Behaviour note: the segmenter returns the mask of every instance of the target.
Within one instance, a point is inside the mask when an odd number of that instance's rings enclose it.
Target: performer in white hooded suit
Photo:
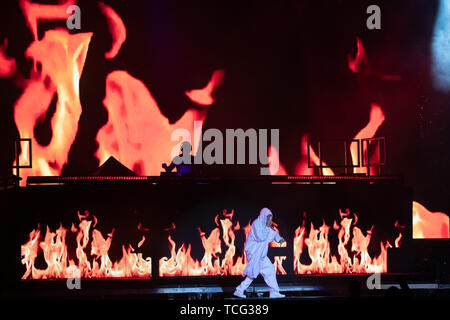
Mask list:
[[[285,296],[279,293],[279,287],[277,282],[275,269],[269,258],[267,256],[268,248],[268,244],[273,241],[281,243],[285,241],[277,232],[270,227],[272,222],[272,212],[267,208],[263,208],[258,217],[252,224],[251,229],[246,242],[245,251],[248,261],[248,263],[243,273],[246,277],[236,289],[234,295],[242,298],[246,298],[244,292],[256,277],[261,274],[270,289],[270,298],[280,298]]]

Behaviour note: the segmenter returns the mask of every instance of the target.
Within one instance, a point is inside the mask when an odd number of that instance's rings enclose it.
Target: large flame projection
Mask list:
[[[176,251],[176,245],[169,234],[168,239],[170,246],[171,257],[164,257],[160,259],[159,272],[159,276],[173,276],[228,275],[242,275],[247,262],[244,252],[241,257],[235,257],[236,248],[234,243],[236,236],[235,231],[244,231],[246,239],[251,229],[250,223],[241,229],[239,222],[233,223],[234,210],[229,213],[225,211],[223,213],[224,219],[219,219],[219,215],[216,215],[215,220],[217,227],[211,231],[208,237],[200,228],[198,229],[205,252],[203,258],[199,261],[192,258],[191,253],[191,245],[186,246],[183,242]],[[227,249],[222,259],[218,255],[222,253],[222,241]],[[219,220],[222,231],[222,239],[220,238]]]
[[[417,202],[413,202],[413,237],[417,239],[426,238],[445,238],[450,239],[450,217],[444,213],[440,212],[432,212],[419,203]]]
[[[373,227],[365,233],[355,226],[358,219],[355,213],[352,219],[349,209],[344,212],[340,211],[341,220],[339,224],[335,221],[332,228],[338,231],[338,256],[332,255],[330,242],[328,236],[331,227],[324,223],[317,230],[311,222],[309,234],[307,234],[306,228],[304,223],[295,230],[294,243],[294,271],[298,274],[325,273],[380,273],[387,272],[387,248],[392,247],[388,241],[384,242],[380,242],[380,252],[378,256],[373,258],[369,254],[368,249],[371,239]],[[306,250],[312,263],[306,265],[302,263],[300,258]],[[395,247],[400,246],[401,232],[395,241]]]
[[[109,30],[111,34],[113,39],[113,43],[111,49],[105,53],[105,59],[112,59],[116,57],[122,45],[126,39],[126,28],[123,21],[117,13],[111,7],[107,5],[102,2],[99,2],[99,7],[102,12],[107,18]]]
[[[439,212],[434,213],[428,210],[418,202],[413,201],[412,207],[413,233],[413,239],[450,238],[450,218],[447,214]],[[380,106],[372,104],[369,123],[361,130],[357,134],[353,140],[360,139],[371,138],[375,136],[376,132],[385,119],[384,114]],[[298,162],[296,172],[298,174],[311,174],[313,169],[307,167],[307,160]],[[358,150],[356,146],[350,145],[350,152],[353,163],[357,163],[357,154]],[[310,152],[311,160],[316,166],[320,164],[320,160],[310,145]],[[307,140],[307,135],[302,140],[302,154],[306,156],[308,147]],[[367,173],[367,167],[353,168],[354,173]],[[335,175],[331,168],[323,168],[323,175]],[[366,147],[363,151],[363,157],[373,157],[369,153],[369,151]],[[375,170],[371,170],[372,174],[375,174]],[[327,165],[323,160],[322,165]],[[370,163],[375,163],[372,159]]]
[[[99,147],[97,155],[101,163],[105,161],[111,156],[121,160],[119,161],[137,173],[143,175],[159,175],[161,168],[161,163],[168,161],[174,144],[171,140],[172,133],[177,129],[187,129],[194,137],[194,121],[203,121],[206,116],[206,111],[189,110],[173,125],[162,115],[156,101],[143,83],[124,71],[115,71],[107,76],[106,96],[104,100],[104,104],[108,111],[109,121],[98,131],[97,140]]]
[[[108,278],[112,277],[129,278],[147,278],[152,276],[151,257],[143,258],[142,253],[135,253],[132,245],[122,246],[122,258],[118,261],[112,262],[108,254],[113,237],[114,230],[109,233],[105,239],[101,232],[96,229],[97,220],[94,215],[89,221],[89,213],[83,214],[77,213],[80,221],[77,228],[72,224],[70,231],[61,226],[53,233],[47,226],[45,237],[41,242],[41,232],[39,226],[30,233],[28,242],[21,246],[21,262],[27,267],[22,279],[56,279],[73,277],[74,274],[83,278]],[[69,250],[66,237],[69,231],[76,236],[76,251],[77,262],[69,257]],[[47,269],[40,269],[35,266],[36,259],[41,252],[47,265]],[[137,246],[140,247],[145,239],[144,237]],[[88,247],[92,248],[89,253]],[[142,228],[140,224],[138,228]]]
[[[433,213],[417,202],[413,202],[413,210],[412,214],[413,224],[413,238],[417,239],[430,238],[450,238],[449,232],[449,221],[450,217],[444,213]],[[354,140],[373,138],[385,119],[384,112],[379,104],[371,103],[370,118],[368,124],[355,135]],[[355,73],[362,73],[366,75],[370,70],[365,50],[361,40],[357,37],[357,52],[355,58],[348,57],[348,66],[351,71]],[[314,168],[308,168],[308,141],[309,135],[307,134],[302,137],[301,144],[301,157],[295,168],[295,174],[300,175],[314,175]],[[354,144],[350,144],[350,152],[352,163],[356,165],[358,156],[358,147]],[[402,77],[395,75],[390,75],[375,73],[380,79],[388,81],[400,80]],[[375,163],[373,160],[379,155],[374,152],[371,156],[369,153],[369,148],[364,148],[361,156],[367,159],[370,157],[370,163]],[[310,145],[310,156],[312,163],[316,166],[320,166],[320,159]],[[368,167],[353,167],[353,173],[363,173],[368,174]],[[287,174],[281,163],[279,163],[280,171],[271,170],[271,175],[282,174]],[[323,175],[336,175],[331,168],[323,168]],[[326,162],[322,159],[322,165],[326,167]],[[371,174],[375,174],[375,170],[370,170]]]
[[[67,8],[77,2],[72,0],[62,1],[58,4],[41,4],[27,0],[19,0],[27,24],[33,35],[33,40],[24,54],[34,62],[29,79],[18,81],[24,90],[14,105],[14,119],[21,138],[30,138],[32,142],[33,168],[20,170],[24,182],[31,175],[60,175],[78,131],[78,124],[83,108],[80,98],[79,85],[93,34],[84,32],[76,33],[61,29],[47,30],[39,40],[37,23],[48,20],[64,20],[68,18]],[[151,94],[151,84],[146,84],[124,70],[112,71],[105,79],[106,92],[97,92],[104,97],[104,106],[108,113],[108,121],[99,131],[96,138],[99,146],[96,156],[102,164],[110,155],[140,175],[158,175],[161,169],[160,164],[168,161],[172,150],[171,133],[178,128],[188,129],[193,137],[194,121],[204,121],[207,115],[207,108],[188,110],[175,124],[170,124],[160,110],[158,103]],[[71,276],[75,268],[86,278],[111,277],[151,277],[151,259],[134,252],[131,246],[123,246],[123,258],[113,263],[107,253],[112,240],[112,233],[105,238],[98,230],[91,230],[92,222],[80,215],[80,225],[69,230],[62,227],[53,232],[48,229],[42,242],[40,228],[31,232],[29,241],[22,246],[22,263],[27,267],[23,279],[65,278]],[[380,255],[371,258],[367,250],[371,237],[371,230],[365,233],[355,226],[355,220],[343,215],[340,222],[330,226],[324,224],[317,229],[312,224],[308,235],[304,226],[298,227],[294,240],[294,268],[296,273],[341,273],[386,272],[386,250],[390,243],[380,243]],[[236,258],[235,233],[244,231],[248,235],[250,224],[243,228],[232,222],[233,215],[228,214],[221,220],[216,219],[217,227],[207,236],[205,232],[199,230],[205,252],[203,258],[199,261],[192,258],[189,245],[182,243],[178,245],[169,237],[171,256],[160,260],[159,275],[164,276],[195,275],[241,275],[246,263],[245,255]],[[413,202],[413,238],[449,238],[449,217],[444,213],[433,213],[418,202]],[[115,59],[127,37],[127,30],[121,17],[108,5],[98,1],[99,10],[106,16],[113,42],[110,50],[105,53],[105,59]],[[201,106],[211,106],[214,102],[214,92],[224,79],[224,70],[216,70],[203,88],[184,91],[191,101]],[[362,42],[357,38],[357,52],[355,58],[348,57],[349,70],[360,76],[373,75],[382,80],[400,80],[399,76],[378,73],[370,66]],[[370,121],[356,135],[354,139],[373,138],[385,119],[382,106],[372,102],[370,112]],[[5,54],[8,44],[6,39],[0,46],[0,77],[18,76],[16,61]],[[55,106],[50,123],[52,136],[49,142],[44,145],[35,138],[35,127],[44,120],[52,107],[53,101]],[[313,175],[316,170],[307,166],[307,134],[301,140],[301,159],[293,172],[300,175]],[[289,174],[280,162],[278,150],[271,146],[269,153],[270,174]],[[77,261],[69,259],[66,239],[69,232],[76,234],[76,251]],[[331,228],[338,230],[338,257],[331,254],[328,235]],[[275,266],[278,274],[285,274],[283,263],[287,257],[275,257]],[[40,269],[34,264],[41,252],[47,265],[47,269]],[[23,148],[19,163],[29,163],[28,149]],[[307,265],[301,263],[300,256],[307,252],[312,262]],[[352,145],[350,151],[352,162],[356,163],[357,149]],[[319,165],[318,157],[311,147],[310,152],[313,163]],[[367,168],[355,168],[353,173],[367,173]],[[332,169],[324,168],[323,175],[335,175]],[[141,247],[145,240],[144,236],[137,246]],[[91,250],[88,254],[88,244],[91,240]],[[368,150],[362,155],[369,157]]]
[[[76,137],[82,107],[79,94],[79,83],[87,54],[92,33],[69,34],[68,30],[54,29],[45,32],[43,39],[39,40],[37,28],[39,22],[45,20],[66,20],[69,16],[67,9],[77,1],[66,1],[56,5],[46,5],[23,0],[19,1],[28,25],[34,36],[34,40],[26,51],[26,56],[34,61],[34,68],[30,79],[25,80],[24,91],[15,105],[15,121],[21,138],[32,138],[33,168],[20,170],[24,184],[29,175],[60,175],[63,167],[67,161],[69,151]],[[159,174],[161,163],[167,161],[173,146],[169,135],[177,128],[189,129],[193,135],[194,120],[204,121],[206,114],[206,110],[189,109],[177,123],[170,125],[167,118],[163,116],[146,85],[125,71],[115,71],[106,76],[106,92],[104,101],[110,120],[98,133],[97,138],[99,146],[97,156],[102,164],[109,156],[114,156],[125,165],[136,170],[137,174],[150,175]],[[122,45],[126,40],[126,28],[120,16],[109,5],[99,2],[99,9],[106,16],[113,41],[111,49],[105,53],[105,59],[112,59],[117,56]],[[185,92],[191,100],[201,105],[211,105],[214,101],[213,92],[221,84],[224,74],[224,70],[216,70],[206,88]],[[56,97],[56,110],[51,119],[52,140],[46,145],[42,145],[36,140],[34,129],[45,117]],[[3,54],[7,45],[6,41],[0,48],[0,77],[12,76],[16,70],[14,61]],[[27,150],[21,151],[19,164],[29,163]]]

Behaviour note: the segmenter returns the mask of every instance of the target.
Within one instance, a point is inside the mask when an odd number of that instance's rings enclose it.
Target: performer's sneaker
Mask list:
[[[278,292],[270,292],[270,298],[282,298],[286,297],[285,295]]]
[[[238,290],[235,290],[234,295],[235,296],[242,298],[246,298],[246,295],[242,292]]]

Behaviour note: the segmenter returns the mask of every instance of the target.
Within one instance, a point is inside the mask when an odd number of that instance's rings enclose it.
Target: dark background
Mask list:
[[[78,1],[82,12],[81,30],[74,32],[94,32],[80,84],[83,111],[76,140],[73,145],[63,174],[89,174],[100,165],[94,155],[97,148],[95,136],[108,119],[103,104],[106,74],[114,70],[125,70],[148,86],[164,114],[173,123],[189,108],[198,108],[184,94],[185,90],[203,87],[215,69],[225,69],[225,82],[216,92],[216,103],[210,106],[204,128],[280,128],[280,159],[288,173],[292,174],[299,157],[301,136],[307,132],[312,137],[351,138],[368,122],[371,102],[379,103],[387,117],[377,134],[388,138],[388,161],[385,174],[401,174],[414,190],[414,199],[434,211],[449,212],[449,172],[447,166],[450,160],[449,95],[437,91],[432,87],[431,62],[431,40],[438,7],[437,0],[357,1],[319,0],[303,1],[176,1],[170,0],[134,1],[103,1],[116,11],[125,23],[128,37],[116,59],[104,60],[104,54],[112,45],[105,18],[93,0]],[[33,39],[19,7],[9,0],[0,11],[0,40],[7,38],[9,42],[7,54],[15,58],[21,75],[27,78],[32,62],[24,58],[24,52]],[[13,156],[12,141],[19,136],[13,117],[13,107],[22,90],[10,79],[0,78],[0,85],[0,165],[1,175],[10,174]],[[347,56],[356,54],[356,36],[360,38],[366,50],[372,72],[354,74],[347,67]],[[382,30],[367,30],[366,25],[366,7],[378,3],[382,14]],[[42,142],[52,135],[48,120],[35,129]],[[47,21],[39,24],[39,35],[56,26],[64,26],[66,21]],[[401,75],[402,81],[382,81],[374,73]],[[225,166],[221,173],[228,176],[235,168]]]

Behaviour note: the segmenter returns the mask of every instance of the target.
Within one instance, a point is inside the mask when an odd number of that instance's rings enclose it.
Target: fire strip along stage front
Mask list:
[[[28,187],[3,191],[1,204],[6,232],[2,233],[3,253],[2,274],[9,286],[39,286],[51,279],[80,278],[84,281],[99,279],[96,283],[111,288],[111,278],[118,279],[121,288],[141,280],[140,289],[151,288],[153,293],[173,294],[162,287],[191,284],[231,288],[239,282],[247,261],[243,248],[252,221],[263,207],[269,207],[273,213],[274,228],[288,241],[283,248],[274,243],[268,254],[276,268],[280,285],[294,283],[305,276],[309,279],[315,275],[352,276],[386,273],[390,270],[389,255],[391,250],[407,250],[412,234],[412,192],[397,178],[332,177],[265,177],[245,179],[140,177],[135,178],[115,177],[58,178],[30,177]],[[411,265],[396,266],[396,272],[409,272]],[[84,287],[91,288],[97,285],[89,284]]]

